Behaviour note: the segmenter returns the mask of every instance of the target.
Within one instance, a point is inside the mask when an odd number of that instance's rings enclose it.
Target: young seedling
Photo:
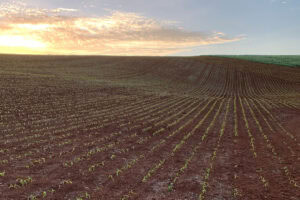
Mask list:
[[[90,166],[88,170],[90,171],[88,172],[94,171],[95,167],[95,165],[91,165],[93,166]]]
[[[4,177],[5,175],[5,171],[1,172],[0,173],[0,177]]]
[[[168,186],[168,190],[169,192],[173,191],[173,183],[170,183]]]
[[[123,200],[127,200],[131,197],[129,195],[125,195],[120,199]]]
[[[72,184],[72,181],[70,180],[64,180],[63,179],[62,184]]]
[[[53,194],[55,191],[52,187],[50,190],[47,190]]]
[[[27,185],[28,184],[32,182],[32,178],[28,176],[26,179],[23,179],[19,178],[16,180],[18,184],[19,183],[22,187]]]
[[[45,190],[42,194],[42,196],[44,199],[47,195],[47,192]]]
[[[19,187],[17,184],[11,184],[7,187],[9,187],[9,189],[13,189],[11,188],[15,189]]]
[[[117,177],[122,171],[123,170],[117,169],[116,172]]]
[[[27,198],[30,200],[37,200],[37,197],[35,195],[31,195]]]
[[[109,175],[109,177],[113,182],[114,180],[113,175]]]
[[[90,199],[90,197],[91,197],[89,193],[85,192],[85,197],[86,199]]]

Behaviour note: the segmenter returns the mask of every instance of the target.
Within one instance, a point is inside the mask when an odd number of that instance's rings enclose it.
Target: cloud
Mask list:
[[[289,0],[270,0],[270,3],[276,3],[287,4]]]
[[[77,12],[78,10],[77,9],[63,8],[58,8],[50,10],[55,13],[70,12]]]
[[[0,49],[6,49],[3,47],[19,46],[24,50],[24,48],[30,49],[30,52],[53,54],[91,54],[114,55],[166,55],[188,50],[197,46],[223,43],[237,41],[243,38],[242,36],[233,37],[229,37],[220,32],[195,32],[187,31],[180,27],[176,26],[176,23],[172,21],[161,21],[145,17],[139,14],[135,13],[115,11],[111,11],[109,15],[102,17],[85,17],[74,15],[68,13],[76,13],[77,9],[59,8],[50,10],[44,9],[29,8],[24,4],[16,6],[12,5],[0,6]],[[8,46],[8,42],[16,43]],[[14,41],[18,37],[18,43]],[[32,42],[32,47],[28,41]]]

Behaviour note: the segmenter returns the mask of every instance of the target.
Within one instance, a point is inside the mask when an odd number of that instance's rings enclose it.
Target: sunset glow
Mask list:
[[[47,9],[29,8],[24,2],[20,7],[9,4],[5,6],[0,7],[1,20],[0,27],[0,53],[20,53],[55,54],[91,54],[96,55],[100,54],[105,55],[167,55],[178,52],[197,46],[230,42],[236,41],[242,39],[242,36],[232,37],[227,37],[224,33],[214,32],[207,33],[186,31],[180,27],[174,26],[174,22],[161,21],[130,12],[110,11],[108,15],[99,17],[95,16],[91,17],[81,16],[78,14],[70,15],[69,13],[77,13],[76,9],[67,8]]]
[[[266,27],[266,24],[270,24],[270,34],[258,34],[262,29],[254,29],[246,23],[253,18],[242,17],[238,19],[231,17],[229,8],[220,9],[213,3],[208,3],[201,0],[197,2],[177,0],[173,6],[168,0],[164,1],[153,0],[149,7],[142,3],[130,2],[125,3],[120,0],[113,1],[75,0],[49,1],[39,0],[35,1],[21,0],[1,0],[0,5],[0,53],[8,53],[63,54],[121,55],[148,55],[152,56],[179,55],[197,55],[201,54],[235,52],[241,53],[250,52],[262,53],[266,48],[276,53],[282,51],[296,53],[299,46],[295,40],[291,43],[292,38],[298,38],[294,33],[300,32],[286,27],[271,31],[271,27],[280,26],[280,21],[273,20],[275,24],[264,21],[268,20],[267,16],[261,20],[256,19],[254,23],[264,23],[258,27]],[[289,2],[284,4],[276,0],[264,0],[263,5],[274,9],[280,6],[288,6]],[[296,13],[296,7],[291,7],[289,13]],[[170,10],[168,14],[162,12],[161,7]],[[190,12],[183,12],[185,5],[190,8]],[[285,31],[291,35],[286,38],[283,33],[276,33]],[[244,9],[244,13],[249,12]],[[285,22],[289,20],[281,19]]]
[[[30,31],[28,30],[42,31],[46,30],[51,27],[53,27],[52,25],[48,24],[17,24],[15,25],[17,30],[18,28],[21,31]]]
[[[4,48],[7,47],[22,47],[32,49],[42,49],[46,48],[47,45],[43,43],[36,40],[35,40],[21,36],[17,36],[7,35],[8,36],[3,35],[1,36],[0,34],[0,46]]]

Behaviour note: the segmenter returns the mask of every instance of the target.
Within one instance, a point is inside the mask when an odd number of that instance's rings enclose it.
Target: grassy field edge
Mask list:
[[[300,67],[300,55],[213,55],[216,57],[232,58],[237,59],[246,60],[256,62],[269,64],[273,64],[285,66],[294,67]]]

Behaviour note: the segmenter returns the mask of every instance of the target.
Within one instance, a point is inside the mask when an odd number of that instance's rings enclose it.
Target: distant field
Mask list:
[[[222,57],[234,58],[239,59],[247,60],[251,61],[264,63],[271,64],[281,65],[295,67],[300,67],[300,55],[274,55],[276,56],[270,55],[267,56],[261,55],[222,55]]]

